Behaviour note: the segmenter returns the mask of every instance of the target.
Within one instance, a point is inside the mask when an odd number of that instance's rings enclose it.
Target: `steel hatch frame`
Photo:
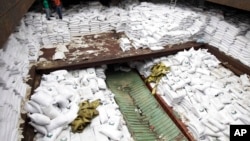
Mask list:
[[[126,61],[132,60],[155,57],[157,57],[174,54],[178,52],[179,51],[186,49],[190,49],[190,46],[181,47],[177,45],[176,44],[175,48],[171,48],[171,50],[163,52],[158,52],[152,55],[152,54],[143,55],[138,57],[139,56],[124,58],[117,58],[114,60],[105,60],[97,63],[93,62],[86,65],[86,63],[84,66],[84,62],[81,62],[77,64],[74,64],[72,69],[72,65],[61,66],[59,69],[65,69],[70,70],[77,69],[81,69],[89,67],[100,66],[98,65],[109,63],[107,64],[117,63],[128,62]],[[203,48],[204,49],[208,49],[208,51],[214,55],[220,60],[222,65],[227,68],[234,72],[236,75],[240,75],[245,73],[249,75],[250,75],[250,67],[247,66],[243,64],[238,60],[226,55],[226,54],[222,52],[217,48],[214,47],[207,44],[196,44],[195,49]],[[34,91],[34,89],[38,87],[40,83],[42,74],[48,73],[53,71],[58,69],[50,69],[43,68],[42,70],[36,66],[33,66],[30,70],[29,74],[31,79],[29,79],[28,83],[31,87],[32,89],[30,95],[27,96],[27,100],[29,97]],[[162,98],[156,95],[155,96],[155,97],[159,103],[170,117],[190,141],[193,141],[193,137],[188,133],[188,131],[185,126],[176,116],[172,108],[166,104]],[[34,133],[33,128],[28,125],[27,119],[27,115],[21,115],[22,117],[26,122],[20,126],[20,127],[24,129],[23,136],[24,134],[24,139],[21,141],[33,141]]]

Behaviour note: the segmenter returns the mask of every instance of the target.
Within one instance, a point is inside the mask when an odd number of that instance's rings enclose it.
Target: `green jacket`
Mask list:
[[[50,7],[49,6],[48,0],[43,0],[44,9],[45,7],[46,9]]]

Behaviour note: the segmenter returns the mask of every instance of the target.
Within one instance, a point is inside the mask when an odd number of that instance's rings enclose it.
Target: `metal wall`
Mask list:
[[[250,11],[250,0],[205,0],[207,1],[219,4],[228,6],[244,10]]]
[[[9,36],[14,30],[16,26],[17,25],[18,25],[23,16],[28,10],[35,0],[0,0],[0,48],[2,48],[4,44],[7,40]]]

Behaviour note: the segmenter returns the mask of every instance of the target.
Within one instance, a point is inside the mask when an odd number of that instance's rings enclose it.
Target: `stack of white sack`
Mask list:
[[[204,41],[217,48],[227,54],[239,60],[246,65],[249,66],[250,59],[249,58],[250,52],[249,54],[250,40],[249,24],[249,19],[245,18],[244,17],[244,16],[237,17],[231,16],[233,17],[225,17],[219,12],[214,12],[210,11],[206,14],[210,15],[210,18],[208,18],[208,23],[205,28],[204,32],[204,36],[202,38]]]
[[[210,42],[211,45],[217,46],[219,45],[218,42],[217,42],[213,40],[213,43],[212,40],[214,35],[216,31],[218,23],[223,19],[223,16],[218,15],[214,15],[209,18],[208,19],[207,25],[206,26],[204,30],[204,35],[203,39],[207,42]],[[211,13],[210,13],[211,15],[213,14]]]
[[[69,18],[65,17],[63,20],[59,20],[57,24],[57,29],[54,30],[58,33],[57,39],[57,43],[66,43],[70,42],[71,38],[71,35],[70,37],[68,26],[69,22]]]
[[[32,28],[33,36],[35,35],[42,44],[43,45],[48,45],[60,43],[68,43],[70,40],[70,34],[68,26],[69,22],[69,20],[66,16],[63,20],[58,20],[53,18],[52,20],[48,21],[43,14],[39,13],[29,12],[25,15],[24,21],[29,28]]]
[[[128,38],[124,37],[119,39],[120,43],[120,46],[123,52],[126,51],[130,50],[132,47],[131,43]]]
[[[18,126],[24,122],[21,118],[21,104],[23,99],[25,99],[28,87],[25,82],[29,69],[29,61],[34,60],[30,58],[29,53],[31,52],[35,54],[28,46],[32,44],[31,39],[26,38],[29,36],[23,36],[26,32],[24,31],[25,27],[24,23],[22,21],[14,34],[11,35],[8,40],[0,51],[0,110],[1,113],[0,118],[0,134],[1,140],[7,140],[14,141],[21,140],[22,129]]]
[[[126,22],[126,20],[120,18],[121,16],[119,15],[125,15],[123,14],[124,12],[126,16],[126,12],[123,9],[114,7],[108,8],[104,7],[98,2],[91,2],[93,3],[89,3],[89,5],[81,5],[73,7],[71,8],[75,10],[72,10],[67,12],[67,13],[69,20],[69,28],[71,36],[79,36],[91,34],[95,34],[104,32],[108,32],[115,29],[118,25],[118,24]]]
[[[30,100],[26,102],[24,109],[25,108],[31,121],[29,122],[31,126],[33,126],[37,133],[35,137],[37,141],[43,140],[50,141],[70,140],[74,141],[89,140],[102,140],[106,141],[113,140],[133,140],[126,126],[119,108],[114,99],[114,94],[106,87],[104,72],[106,68],[104,65],[103,67],[93,68],[89,68],[82,70],[69,71],[63,70],[54,71],[47,75],[43,74],[40,86],[35,91],[35,93],[31,96]],[[90,124],[84,129],[82,133],[72,133],[69,124],[76,118],[79,109],[78,105],[82,102],[87,100],[90,102],[99,99],[101,103],[97,108],[99,115],[93,119]]]
[[[14,36],[11,36],[7,43],[1,51],[0,49],[0,73],[1,71],[0,79],[0,83],[2,88],[9,91],[10,93],[15,94],[19,97],[20,97],[20,100],[25,97],[26,93],[27,86],[24,80],[26,79],[29,69],[29,60],[28,56],[29,52],[27,47],[26,49],[23,44],[17,40]],[[14,53],[18,52],[18,54]]]
[[[125,32],[127,28],[127,24],[129,17],[127,12],[121,12],[119,13],[120,19],[120,20],[116,27],[115,31],[116,29],[116,32],[120,33],[118,32]]]
[[[156,5],[149,3],[142,3],[137,6],[132,5],[129,12],[129,22],[127,23],[127,27],[126,34],[133,43],[134,48],[149,48],[153,50],[163,49],[162,46],[179,43],[182,42],[186,42],[194,39],[196,35],[200,34],[204,27],[206,19],[206,16],[200,13],[196,13],[190,9],[181,7],[177,7],[174,9],[170,9],[169,5]]]
[[[233,57],[240,60],[243,63],[248,66],[250,66],[250,31],[246,31],[248,32],[243,36],[236,36],[236,40],[235,41],[230,48],[228,53]]]
[[[176,111],[178,112],[184,122],[188,127],[190,131],[197,140],[212,140],[216,139],[223,140],[229,140],[229,125],[234,124],[249,124],[250,122],[249,106],[250,88],[250,79],[246,74],[239,76],[234,75],[231,71],[221,66],[219,61],[212,55],[203,49],[197,50],[191,49],[187,51],[183,51],[171,56],[165,57],[157,58],[143,62],[135,62],[130,65],[137,68],[140,73],[146,77],[150,74],[150,68],[155,64],[161,62],[170,67],[171,71],[166,76],[162,78],[157,88],[157,91],[165,101],[169,105]],[[151,86],[154,86],[154,83],[150,83]],[[148,71],[146,73],[142,71]]]
[[[28,52],[28,58],[29,62],[36,62],[39,54],[40,46],[41,46],[40,44],[37,36],[33,35],[33,28],[25,25],[24,19],[23,18],[20,22],[19,26],[16,28],[16,32],[11,35],[17,39],[14,40],[17,40],[23,47],[20,53],[13,55],[26,61],[27,56],[27,50]],[[11,49],[15,50],[16,47],[11,47]],[[12,36],[11,38],[10,36],[10,40],[13,40]],[[9,43],[13,45],[15,44],[13,43]],[[8,44],[5,46],[9,46]],[[23,56],[20,56],[21,55]],[[18,57],[19,56],[21,57]]]
[[[70,18],[69,19],[69,25],[70,35],[73,36],[81,36],[89,33],[90,32],[89,30],[88,21],[84,21],[84,23],[82,22],[80,26],[80,24],[81,20],[79,20],[85,16],[78,14],[76,14]]]
[[[21,136],[20,136],[22,132],[19,126],[23,121],[21,121],[21,116],[20,118],[21,111],[20,109],[21,105],[22,97],[17,93],[13,91],[13,89],[6,88],[0,87],[0,97],[1,95],[0,104],[0,110],[1,114],[0,117],[0,130],[1,128],[0,135],[1,139],[4,140],[14,141],[21,140]]]
[[[26,14],[25,23],[30,26],[34,27],[35,33],[40,39],[44,45],[47,45],[55,43],[67,43],[71,38],[69,37],[79,36],[104,32],[108,32],[112,30],[117,30],[117,32],[125,32],[129,39],[133,41],[133,45],[136,49],[141,48],[148,48],[155,50],[163,49],[163,47],[161,46],[194,40],[200,35],[204,28],[207,18],[204,14],[195,12],[191,8],[181,7],[177,7],[174,9],[170,9],[169,5],[165,4],[161,4],[157,5],[150,3],[143,2],[137,5],[132,4],[123,9],[119,7],[112,7],[108,8],[104,7],[98,2],[95,2],[88,5],[80,5],[72,7],[71,9],[64,12],[63,20],[54,20],[48,21],[45,19],[45,15],[31,12]]]
[[[65,44],[58,44],[53,47],[57,48],[55,49],[55,53],[52,57],[53,60],[57,60],[66,59],[65,53],[69,52],[69,51]]]
[[[78,93],[73,88],[72,83],[74,82],[70,82],[70,78],[66,80],[69,82],[65,82],[68,74],[66,70],[57,71],[52,73],[48,75],[43,75],[42,80],[40,86],[36,89],[34,94],[31,97],[29,101],[27,101],[24,107],[28,113],[28,117],[32,120],[28,124],[32,125],[37,132],[44,135],[45,140],[54,140],[62,130],[66,126],[70,123],[77,117],[79,97],[76,93]],[[60,82],[65,83],[69,83],[66,85],[60,85]]]
[[[53,21],[48,21],[45,23],[43,24],[47,24],[47,25],[43,33],[42,34],[42,40],[44,45],[54,44],[63,43],[68,43],[70,40],[70,36],[68,28],[68,22],[66,21],[60,21],[54,20],[56,21],[51,20]]]
[[[238,59],[244,64],[249,65],[249,34],[247,20],[244,22],[233,20],[235,17],[224,19],[224,16],[217,11],[213,12],[214,10],[203,12],[198,12],[190,7],[180,5],[175,7],[174,9],[167,4],[155,4],[143,2],[138,4],[130,1],[131,4],[125,4],[124,10],[120,7],[112,7],[108,8],[104,7],[99,3],[95,2],[83,5],[78,5],[73,7],[69,10],[64,11],[64,16],[63,20],[55,20],[47,21],[44,14],[31,12],[27,13],[24,21],[32,31],[31,32],[34,37],[38,38],[38,42],[44,45],[49,45],[55,43],[68,43],[71,37],[104,32],[108,32],[114,30],[117,32],[125,32],[126,35],[132,43],[133,47],[137,49],[142,48],[148,48],[152,50],[158,50],[163,49],[165,45],[177,44],[189,41],[201,41],[206,42],[216,47],[220,50]],[[32,60],[36,59],[38,51],[40,47],[35,44],[27,46],[37,53],[33,54]],[[237,16],[236,19],[240,19]]]
[[[229,45],[231,45],[234,41],[234,37],[227,37],[227,34],[228,36],[231,35],[227,33],[229,32],[229,28],[234,27],[232,26],[228,23],[222,20],[223,21],[219,21],[217,25],[216,30],[211,40],[212,45],[218,45],[215,47],[217,47],[221,50],[225,52],[227,52],[229,47]],[[235,33],[236,36],[239,33]],[[224,37],[226,36],[227,38]]]

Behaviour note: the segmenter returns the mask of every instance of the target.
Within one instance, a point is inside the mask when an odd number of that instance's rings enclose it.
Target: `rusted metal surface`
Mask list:
[[[247,74],[250,75],[250,67],[247,66],[242,63],[238,60],[225,54],[225,53],[219,50],[218,48],[217,48],[206,44],[201,47],[204,48],[208,49],[208,51],[214,55],[220,60],[222,65],[227,68],[234,72],[237,75]]]
[[[0,47],[1,49],[8,39],[9,35],[13,32],[15,28],[18,24],[20,20],[21,20],[23,16],[28,10],[35,0],[0,0],[0,32],[1,30],[0,39]]]
[[[42,49],[43,53],[42,58],[46,58],[47,61],[38,63],[36,68],[38,73],[47,73],[56,70],[61,69],[65,69],[70,70],[96,66],[104,64],[108,64],[128,62],[129,61],[145,59],[155,57],[164,56],[176,53],[179,51],[193,47],[197,49],[202,48],[208,49],[208,51],[215,55],[222,63],[226,67],[232,70],[236,75],[240,75],[244,73],[250,74],[250,67],[243,64],[238,60],[231,57],[220,51],[215,47],[205,44],[199,44],[194,42],[190,42],[182,44],[170,46],[166,46],[165,49],[157,51],[153,51],[149,49],[133,49],[124,52],[120,49],[118,41],[119,38],[125,35],[122,33],[104,33],[96,35],[87,35],[82,38],[89,47],[85,48],[76,48],[73,46],[67,46],[69,53],[66,53],[66,60],[59,60],[53,61],[52,57],[55,52],[55,49]]]
[[[36,66],[34,65],[32,66],[31,66],[28,74],[28,78],[26,79],[28,79],[26,83],[32,88],[35,86],[35,82],[36,72]]]
[[[244,10],[250,11],[250,0],[205,0],[207,1],[219,4],[228,6]]]
[[[23,128],[23,133],[21,134],[25,137],[21,140],[24,141],[33,141],[34,139],[35,134],[34,129],[29,123],[30,119],[27,116],[27,114],[21,114],[22,119],[25,121],[24,123],[19,126],[22,128]],[[29,74],[31,78],[27,83],[27,84],[31,86],[31,94],[27,96],[27,99],[29,99],[32,94],[33,94],[35,89],[39,86],[41,81],[41,77],[42,75],[36,73],[36,69],[34,65],[31,69],[30,68]]]
[[[99,36],[94,35],[90,35],[84,36],[85,44],[87,44],[90,46],[87,48],[69,49],[69,53],[65,54],[68,59],[52,61],[52,57],[55,52],[55,49],[42,49],[43,53],[42,58],[46,58],[48,61],[37,63],[37,71],[40,73],[47,73],[56,70],[61,69],[65,69],[70,70],[80,68],[92,67],[104,64],[109,64],[126,62],[134,60],[144,59],[148,58],[155,57],[172,54],[184,49],[187,49],[191,47],[197,48],[202,45],[194,42],[190,42],[182,44],[170,46],[166,46],[164,50],[153,51],[149,49],[132,49],[128,51],[124,52],[120,49],[118,39],[123,36],[120,32],[119,34],[115,33],[103,33],[97,35]],[[67,48],[72,48],[68,46]],[[94,53],[87,53],[92,52]],[[78,51],[78,56],[77,54]]]

